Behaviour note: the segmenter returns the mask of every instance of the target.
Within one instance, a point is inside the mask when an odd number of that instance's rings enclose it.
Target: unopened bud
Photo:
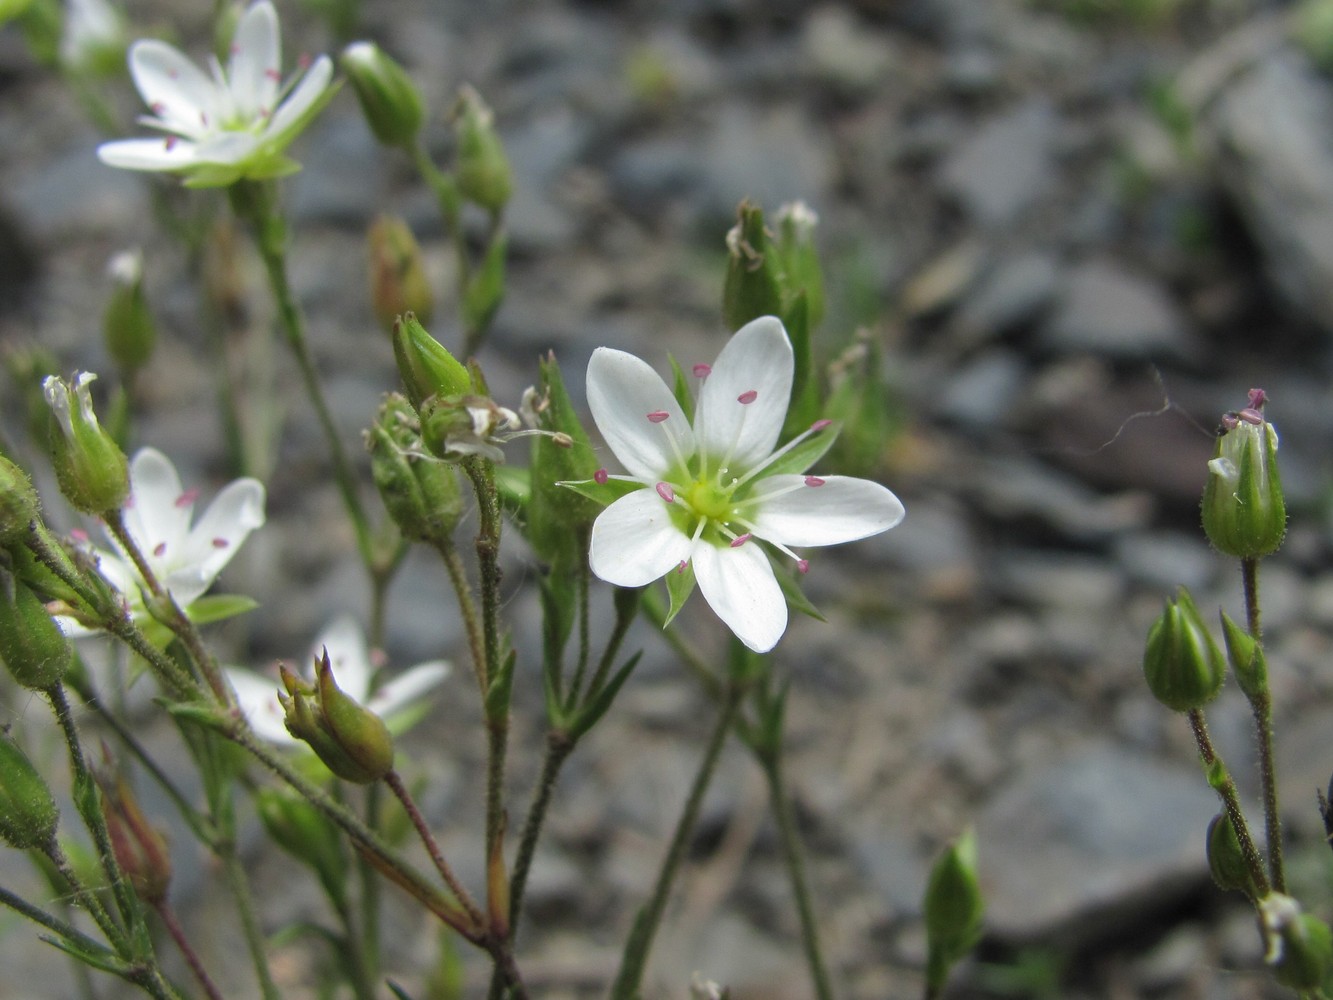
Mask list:
[[[103,515],[121,508],[129,494],[128,464],[124,454],[112,438],[100,425],[94,411],[89,386],[97,375],[84,372],[75,374],[71,384],[56,376],[47,377],[43,384],[45,395],[55,419],[51,436],[52,461],[62,493],[75,509],[88,514]]]
[[[823,275],[814,239],[814,233],[819,217],[803,201],[782,205],[777,212],[777,249],[782,260],[780,283],[780,291],[784,305],[784,314],[798,298],[803,297],[806,311],[806,329],[814,330],[823,318],[825,307]]]
[[[1218,813],[1209,823],[1206,836],[1206,852],[1211,874],[1215,883],[1225,891],[1238,890],[1253,899],[1256,894],[1252,874],[1243,853],[1233,824],[1226,813]]]
[[[286,727],[292,735],[308,743],[323,763],[337,776],[353,783],[368,784],[380,780],[392,770],[394,753],[392,736],[379,716],[359,704],[339,688],[334,678],[328,654],[325,650],[316,663],[317,676],[315,686],[304,684],[284,667],[281,672],[286,694],[279,695],[286,712]]]
[[[115,859],[140,898],[155,906],[165,901],[172,872],[169,850],[163,834],[147,820],[130,788],[122,777],[98,773],[97,779],[102,791],[102,807]]]
[[[62,680],[73,659],[72,649],[67,638],[53,619],[43,603],[26,584],[10,574],[0,571],[0,659],[13,677],[24,688],[41,691],[48,690]]]
[[[419,92],[402,66],[387,55],[374,42],[360,41],[346,46],[339,63],[351,83],[372,132],[383,145],[412,149],[424,118],[424,110]]]
[[[946,848],[931,870],[923,903],[924,919],[928,939],[927,983],[937,991],[942,987],[950,968],[970,951],[981,935],[984,906],[977,873],[976,835],[970,831]]]
[[[5,546],[26,536],[31,526],[40,515],[40,501],[30,479],[24,471],[0,453],[0,546]]]
[[[53,843],[58,820],[58,813],[50,790],[21,749],[6,733],[0,732],[0,841],[13,848],[21,850],[46,848]]]
[[[1207,630],[1198,611],[1187,590],[1181,586],[1175,601],[1168,600],[1161,615],[1149,630],[1144,657],[1144,674],[1151,692],[1161,703],[1176,711],[1187,711],[1199,708],[1216,696],[1225,679],[1225,661],[1219,648]]]
[[[1201,505],[1203,528],[1210,542],[1219,552],[1241,558],[1259,558],[1273,553],[1280,546],[1286,531],[1286,507],[1277,463],[1278,435],[1273,425],[1267,422],[1262,411],[1267,397],[1261,389],[1250,391],[1250,402],[1247,408],[1224,415],[1213,459],[1208,462],[1209,473]]]
[[[1222,610],[1221,618],[1227,655],[1239,685],[1246,696],[1252,700],[1268,691],[1268,678],[1265,653],[1261,644]]]
[[[391,517],[405,538],[437,545],[448,544],[463,513],[463,498],[455,467],[424,453],[416,415],[403,397],[394,393],[385,399],[375,423],[366,434],[370,453],[372,478]]]
[[[1333,933],[1323,921],[1302,911],[1298,902],[1289,896],[1274,891],[1259,902],[1258,907],[1267,946],[1265,961],[1274,967],[1275,977],[1284,985],[1301,992],[1317,989],[1323,986],[1333,960]]]
[[[371,300],[377,318],[385,330],[391,333],[398,318],[411,312],[424,323],[429,323],[433,313],[434,297],[425,271],[419,246],[406,222],[397,216],[380,215],[371,225],[368,235]]]
[[[457,186],[463,196],[493,214],[498,214],[508,202],[512,193],[512,178],[509,162],[494,126],[494,114],[475,89],[465,86],[460,89],[458,101],[454,110],[454,126],[457,145]]]
[[[777,253],[765,224],[762,208],[744,200],[738,208],[738,221],[726,236],[728,259],[723,295],[724,320],[729,330],[738,330],[747,323],[762,316],[782,314],[783,303],[778,279],[780,271]]]
[[[108,265],[108,272],[113,282],[113,290],[103,315],[103,329],[108,352],[121,371],[134,371],[142,367],[150,358],[156,339],[156,327],[148,308],[143,288],[143,255],[137,251],[128,251],[115,256]]]
[[[458,396],[471,392],[472,383],[467,369],[427,332],[414,314],[408,313],[400,318],[393,328],[393,341],[395,358],[407,399],[419,412],[423,403],[432,396]]]

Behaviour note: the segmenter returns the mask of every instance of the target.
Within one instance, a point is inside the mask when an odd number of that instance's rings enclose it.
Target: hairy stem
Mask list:
[[[1251,693],[1250,700],[1259,748],[1259,763],[1265,818],[1265,825],[1270,879],[1274,890],[1285,893],[1286,885],[1283,855],[1283,835],[1279,806],[1272,720],[1272,698],[1266,682],[1262,689]],[[1257,643],[1262,644],[1257,558],[1246,558],[1241,561],[1243,587],[1248,631]]]

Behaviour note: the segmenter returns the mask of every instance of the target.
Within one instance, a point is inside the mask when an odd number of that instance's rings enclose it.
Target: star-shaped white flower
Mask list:
[[[373,669],[365,635],[353,618],[343,615],[327,625],[313,645],[311,655],[306,657],[299,672],[303,680],[313,682],[313,661],[327,650],[333,675],[338,687],[351,698],[379,716],[394,730],[405,728],[413,721],[409,710],[448,675],[451,664],[442,660],[431,661],[414,666],[372,691]],[[226,668],[226,674],[237,697],[238,705],[258,735],[275,744],[286,746],[307,746],[289,733],[285,724],[285,713],[278,699],[278,679],[240,668]]]
[[[104,164],[127,169],[184,173],[189,186],[225,186],[243,178],[264,179],[292,172],[299,167],[282,152],[331,96],[332,60],[321,54],[299,78],[283,84],[280,69],[280,29],[276,12],[270,0],[257,0],[239,19],[226,69],[212,56],[208,74],[172,45],[155,39],[139,40],[130,47],[128,61],[134,84],[153,114],[138,119],[145,126],[167,133],[165,139],[128,139],[102,144],[96,152]]]
[[[184,610],[205,593],[251,532],[264,523],[265,488],[258,480],[246,477],[229,483],[215,498],[195,525],[191,523],[198,490],[184,490],[174,466],[165,455],[153,448],[145,448],[136,453],[129,465],[130,493],[123,512],[125,526],[157,580],[166,587],[177,604]],[[99,573],[124,596],[136,620],[149,617],[144,604],[143,581],[130,558],[117,546],[110,550],[87,547],[97,561]]]
[[[796,560],[803,573],[809,566],[791,547],[835,545],[876,534],[899,524],[906,511],[895,495],[880,484],[857,478],[803,474],[822,451],[800,447],[829,426],[825,420],[775,451],[788,409],[794,372],[793,349],[780,320],[771,316],[752,320],[732,337],[713,366],[695,365],[692,373],[701,381],[692,425],[666,383],[640,358],[614,349],[597,348],[587,368],[587,396],[592,415],[605,440],[630,474],[622,478],[644,486],[610,503],[593,524],[589,560],[596,576],[619,587],[639,587],[691,564],[700,590],[714,611],[747,647],[762,653],[772,648],[783,635],[788,619],[787,604],[761,541]]]

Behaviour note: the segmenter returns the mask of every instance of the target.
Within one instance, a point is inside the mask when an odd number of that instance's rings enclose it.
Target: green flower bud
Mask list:
[[[164,835],[147,820],[130,788],[123,778],[99,772],[95,775],[102,792],[101,804],[115,859],[139,897],[154,907],[165,900],[172,873],[170,855]]]
[[[433,313],[434,296],[424,269],[420,248],[406,222],[397,216],[381,215],[372,223],[368,233],[370,284],[372,306],[378,319],[385,330],[391,334],[399,316],[412,313],[428,324]]]
[[[727,234],[728,263],[723,292],[723,316],[729,330],[737,330],[752,320],[767,315],[782,316],[783,302],[779,283],[780,265],[777,252],[765,227],[762,209],[745,200],[738,208],[738,222]]]
[[[308,743],[323,763],[337,776],[352,783],[369,784],[382,779],[392,769],[394,753],[392,737],[383,721],[374,713],[360,705],[336,685],[327,651],[316,662],[317,680],[313,687],[303,683],[284,667],[280,672],[287,694],[280,696],[286,715],[286,726],[293,736]]]
[[[121,508],[129,494],[128,464],[125,455],[111,437],[100,425],[94,411],[89,386],[97,376],[87,372],[74,375],[72,386],[57,376],[48,377],[43,383],[44,392],[55,419],[50,441],[53,464],[62,493],[75,509],[88,514],[103,515]]]
[[[260,788],[255,793],[258,815],[271,839],[289,854],[314,870],[327,894],[339,905],[346,902],[347,858],[338,828],[322,813],[304,798],[282,788]]]
[[[981,935],[984,904],[977,874],[977,853],[975,832],[969,831],[946,848],[931,870],[923,903],[924,918],[928,943],[926,982],[937,992],[942,987],[950,969],[971,950]]]
[[[1214,458],[1208,462],[1209,474],[1202,500],[1202,520],[1205,533],[1214,547],[1222,553],[1245,559],[1259,558],[1271,554],[1281,545],[1286,529],[1286,511],[1277,462],[1278,436],[1274,427],[1263,418],[1262,409],[1267,398],[1262,389],[1250,391],[1250,406],[1224,416]]]
[[[432,396],[460,396],[471,392],[472,384],[467,369],[427,332],[414,314],[407,313],[393,327],[393,341],[395,358],[406,392],[406,396],[414,408],[420,411],[423,403]]]
[[[68,639],[32,590],[13,576],[0,571],[0,659],[18,683],[29,690],[47,690],[62,680],[72,661],[73,655]]]
[[[463,513],[463,497],[454,466],[434,459],[424,454],[416,415],[402,395],[392,394],[383,403],[376,421],[367,433],[367,442],[371,457],[372,478],[391,517],[405,538],[436,545],[448,543]]]
[[[50,790],[26,756],[7,734],[0,733],[0,841],[18,850],[47,848],[54,841],[58,819],[58,813]]]
[[[20,540],[27,535],[31,525],[40,515],[40,501],[28,475],[2,454],[0,454],[0,547]]]
[[[114,286],[103,315],[103,330],[109,354],[122,371],[134,371],[142,367],[150,358],[156,339],[156,328],[144,295],[142,275],[143,265],[141,253],[135,251],[118,254],[107,267]]]
[[[1259,902],[1259,911],[1267,946],[1265,961],[1274,966],[1275,977],[1284,985],[1299,991],[1318,989],[1323,985],[1333,962],[1333,933],[1325,923],[1312,915],[1303,913],[1297,901],[1291,897],[1273,891]]]
[[[494,126],[493,113],[475,89],[465,85],[460,90],[453,114],[457,154],[456,178],[459,191],[466,198],[494,215],[502,211],[512,195],[512,178],[509,162]]]
[[[1234,826],[1226,813],[1219,813],[1209,823],[1206,836],[1206,852],[1212,878],[1223,891],[1239,890],[1252,899],[1256,896],[1255,888],[1250,869],[1244,857]]]
[[[424,119],[424,108],[419,92],[402,66],[387,55],[374,42],[360,41],[345,47],[339,63],[352,85],[370,128],[381,144],[410,150],[414,145]]]
[[[1268,679],[1265,654],[1262,645],[1222,610],[1221,618],[1227,655],[1240,687],[1247,697],[1252,700],[1268,690]]]
[[[583,558],[579,535],[591,525],[603,508],[596,501],[558,484],[593,480],[599,469],[598,458],[566,390],[555,356],[552,352],[539,362],[540,389],[528,388],[520,409],[525,424],[544,432],[534,436],[530,476],[531,498],[526,508],[528,538],[541,558],[551,564],[565,558]]]
[[[777,215],[777,249],[782,262],[780,282],[785,314],[799,296],[804,296],[807,329],[814,330],[823,318],[825,307],[823,275],[813,237],[814,230],[818,222],[818,216],[802,201],[781,206]]]
[[[1216,696],[1225,678],[1225,661],[1219,648],[1207,630],[1198,611],[1187,590],[1181,586],[1175,602],[1168,600],[1162,614],[1150,628],[1144,656],[1144,674],[1151,692],[1161,703],[1176,711],[1187,711],[1199,708]]]

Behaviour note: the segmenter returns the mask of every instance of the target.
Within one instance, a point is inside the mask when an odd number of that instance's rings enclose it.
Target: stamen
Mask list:
[[[752,535],[748,532],[734,538],[730,543],[730,548],[737,548],[743,545],[751,539]]]
[[[819,487],[825,485],[825,480],[816,476],[811,475],[805,477],[803,481],[806,486],[813,487]]]
[[[264,76],[268,79],[278,83],[281,79],[281,75],[278,69],[274,68],[269,68],[264,71]]]
[[[748,405],[752,403],[756,400],[758,395],[756,390],[751,389],[746,391],[737,397],[737,401],[743,405]]]
[[[675,495],[671,486],[663,481],[656,484],[655,489],[658,494],[665,502],[670,503],[675,502]]]
[[[1262,415],[1258,410],[1250,408],[1240,410],[1236,416],[1243,421],[1253,425],[1259,425],[1263,423],[1264,419]]]
[[[217,549],[224,549],[229,547],[230,543],[228,539],[220,537],[216,537],[211,540],[212,546]]]
[[[692,371],[695,376],[702,379],[711,374],[711,366],[703,363],[693,365]]]
[[[681,560],[679,563],[676,571],[679,573],[684,573],[688,565],[686,560]]]
[[[609,479],[609,471],[605,468],[600,468],[593,475],[594,482],[600,485],[605,485]]]
[[[152,550],[154,556],[160,558],[163,556],[167,548],[167,542],[161,541]]]
[[[1249,408],[1260,411],[1267,401],[1267,395],[1264,389],[1258,388],[1249,389],[1248,399],[1249,397]]]
[[[76,528],[70,531],[70,536],[75,540],[79,542],[85,542],[89,541],[89,535],[84,529]]]
[[[798,572],[804,575],[809,572],[809,561],[805,559],[800,559],[797,563]]]
[[[152,112],[159,117],[162,117],[166,111],[166,105],[160,101],[154,101],[149,107]]]
[[[646,415],[650,423],[659,424],[667,420],[670,416],[669,412],[660,410],[651,412]]]
[[[179,138],[175,136],[167,136],[164,141],[164,148],[169,152],[174,149]]]
[[[174,502],[174,506],[179,509],[190,507],[195,503],[199,495],[199,490],[196,488],[192,488],[181,493]]]

